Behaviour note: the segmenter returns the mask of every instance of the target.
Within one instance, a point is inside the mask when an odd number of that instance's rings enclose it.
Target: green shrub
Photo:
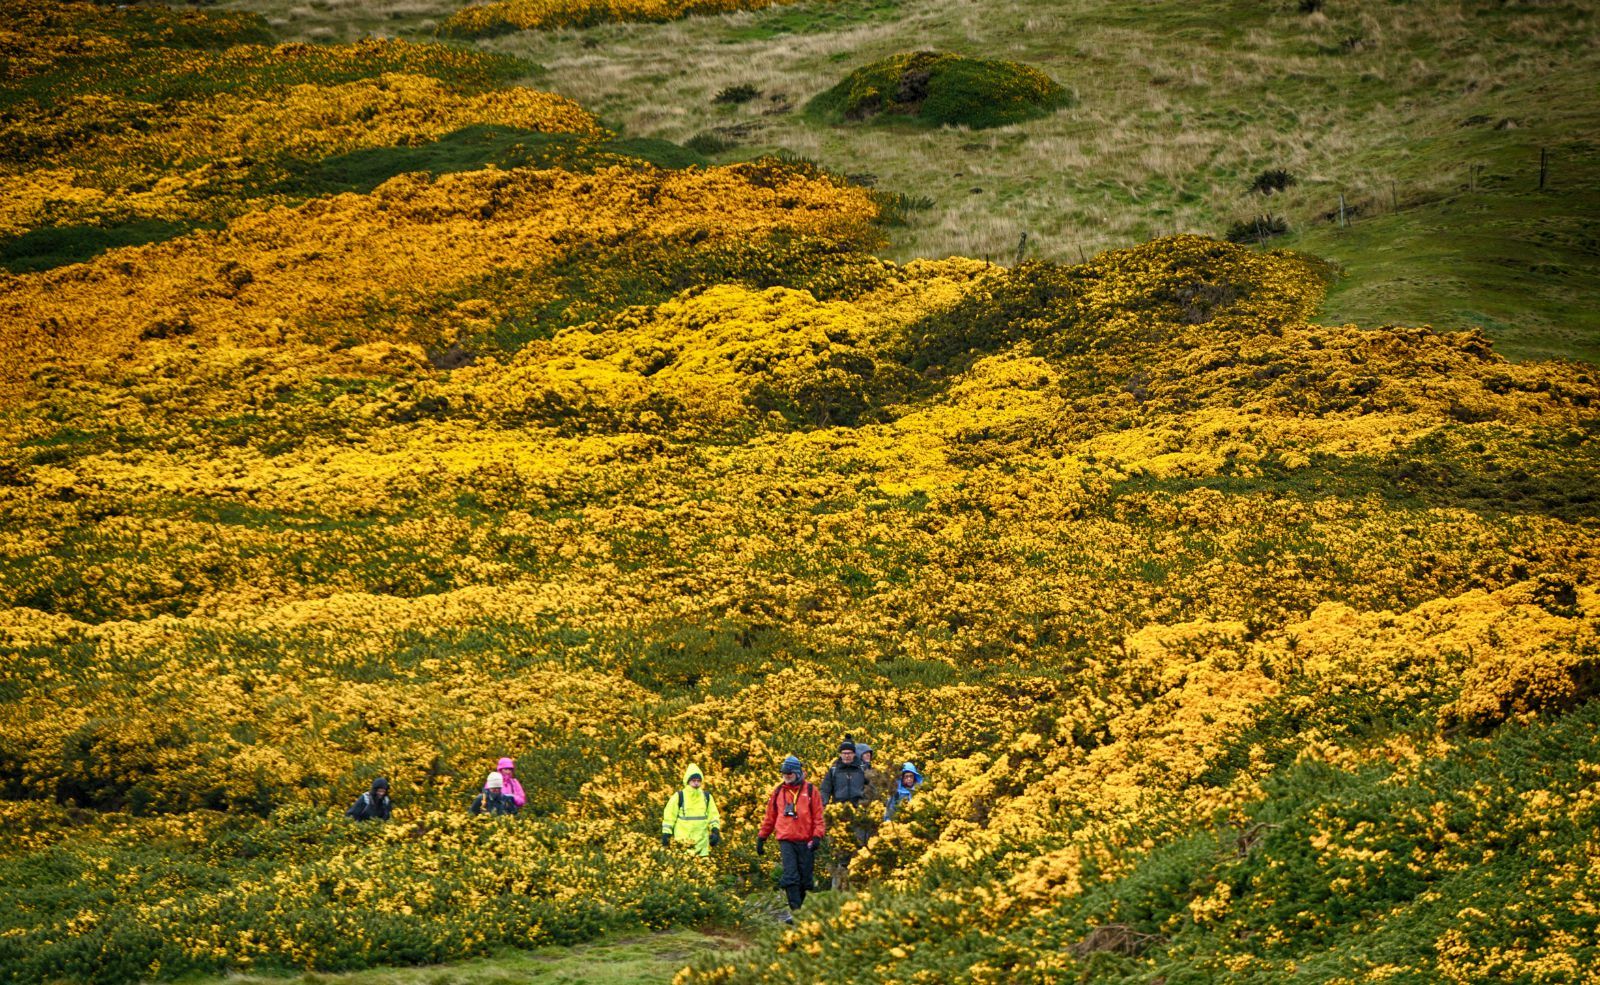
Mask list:
[[[1265,214],[1233,223],[1225,233],[1225,238],[1228,242],[1237,243],[1263,242],[1267,239],[1287,234],[1289,230],[1287,222],[1283,217]]]
[[[1007,125],[1046,115],[1072,102],[1070,92],[1039,70],[1014,62],[974,58],[943,52],[921,51],[895,55],[859,68],[834,87],[813,98],[805,111],[814,118],[833,123],[900,118],[934,126],[964,126],[977,129]]]
[[[1252,191],[1264,194],[1280,192],[1297,183],[1297,179],[1291,172],[1281,168],[1275,168],[1262,171],[1255,178],[1252,184]]]
[[[751,101],[761,93],[754,85],[747,83],[742,83],[722,88],[713,97],[712,102],[716,104],[740,104]]]
[[[699,154],[713,156],[738,146],[738,142],[724,135],[709,131],[696,134],[685,142],[685,147]]]

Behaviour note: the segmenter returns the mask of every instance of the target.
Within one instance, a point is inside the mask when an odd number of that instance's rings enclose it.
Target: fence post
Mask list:
[[[1545,191],[1548,171],[1548,156],[1547,149],[1542,147],[1540,151],[1539,183],[1538,187],[1540,191]]]
[[[1339,223],[1341,228],[1347,227],[1346,206],[1345,195],[1341,192],[1339,195]]]
[[[1024,230],[1021,234],[1019,241],[1013,266],[1014,267],[1018,265],[1022,262],[1028,237],[1028,233]]]

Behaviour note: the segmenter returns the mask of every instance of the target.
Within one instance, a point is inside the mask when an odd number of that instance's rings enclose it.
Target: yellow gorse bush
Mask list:
[[[796,174],[769,186],[743,165],[705,171],[671,172],[615,168],[588,175],[551,171],[476,172],[439,177],[404,176],[390,180],[368,196],[347,195],[239,218],[219,233],[204,233],[36,276],[0,279],[6,289],[0,308],[6,347],[34,349],[64,358],[122,358],[145,337],[177,334],[201,341],[280,339],[320,324],[354,321],[380,297],[405,323],[409,299],[462,284],[476,271],[546,265],[580,242],[615,244],[632,238],[721,237],[773,230],[844,234],[870,221],[877,209],[864,192]],[[425,325],[400,335],[428,337]]]
[[[167,109],[162,127],[147,130],[119,125],[148,111],[148,104],[109,96],[87,95],[54,106],[23,122],[18,135],[44,144],[67,147],[67,157],[107,179],[144,176],[143,168],[161,172],[216,160],[287,153],[307,157],[325,157],[363,148],[425,143],[471,123],[492,123],[532,130],[598,136],[602,132],[591,115],[563,97],[524,88],[462,94],[432,76],[392,72],[373,79],[334,85],[296,85],[269,95],[225,94]]]
[[[258,167],[254,161],[286,155],[311,160],[364,149],[424,144],[468,125],[487,124],[592,138],[604,135],[592,116],[565,98],[521,87],[461,95],[429,76],[387,72],[378,78],[333,86],[298,85],[270,95],[222,95],[168,109],[163,126],[151,129],[127,126],[147,110],[147,104],[97,95],[74,98],[25,119],[15,132],[19,138],[62,149],[56,160],[71,166],[35,169],[0,165],[0,234],[17,235],[42,226],[149,219],[227,219],[249,208],[264,208],[286,196],[240,200],[241,180]]]
[[[164,47],[181,39],[186,32],[199,28],[223,37],[249,32],[254,18],[246,14],[222,14],[163,9],[140,11],[137,20],[97,3],[50,0],[6,0],[0,7],[0,80],[20,80],[76,60],[126,56],[145,46]]]
[[[759,9],[795,0],[492,0],[467,6],[453,14],[440,28],[443,33],[471,37],[517,30],[581,27],[610,22],[651,21],[669,21],[689,16]]]
[[[162,127],[146,131],[119,128],[116,123],[147,111],[147,105],[113,97],[87,96],[51,108],[48,117],[37,122],[39,133],[23,135],[58,145],[65,142],[61,132],[87,132],[94,135],[72,145],[68,156],[113,179],[124,176],[121,167],[143,168],[162,172],[219,159],[287,154],[321,158],[363,148],[425,143],[472,123],[491,123],[533,130],[599,136],[602,132],[590,114],[563,97],[524,88],[504,89],[472,94],[459,94],[435,77],[387,72],[378,78],[335,85],[296,85],[270,95],[220,95],[166,111]]]

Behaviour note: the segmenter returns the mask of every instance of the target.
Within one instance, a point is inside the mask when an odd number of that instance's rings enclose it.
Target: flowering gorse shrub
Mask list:
[[[796,0],[490,0],[462,7],[441,25],[440,34],[464,37],[490,36],[518,30],[584,27],[613,22],[657,22],[674,20],[689,16],[759,9]]]
[[[0,81],[12,82],[68,66],[78,68],[110,58],[127,58],[142,49],[154,48],[187,52],[205,48],[267,39],[266,27],[258,16],[244,13],[203,13],[163,7],[115,10],[90,2],[60,2],[56,0],[5,0],[0,5],[0,51],[5,57],[0,66]]]
[[[51,116],[35,139],[52,148],[51,161],[65,166],[0,173],[0,234],[17,235],[46,225],[103,224],[136,218],[223,220],[248,209],[261,209],[289,198],[247,194],[285,174],[284,168],[257,159],[317,159],[362,149],[424,144],[474,123],[598,138],[603,133],[590,115],[564,98],[528,89],[509,89],[460,96],[432,77],[389,72],[379,78],[331,86],[297,85],[270,96],[218,96],[168,112],[163,127],[153,131],[122,126],[149,109],[143,104],[90,96],[51,108]]]

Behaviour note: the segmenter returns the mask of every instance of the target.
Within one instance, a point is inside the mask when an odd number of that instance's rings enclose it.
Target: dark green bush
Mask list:
[[[713,156],[738,146],[737,142],[725,136],[712,132],[705,132],[695,135],[684,143],[687,148],[697,153],[708,156]]]
[[[1267,239],[1287,234],[1289,230],[1287,220],[1282,217],[1268,214],[1234,222],[1226,231],[1225,238],[1228,242],[1241,244],[1263,242]]]
[[[760,95],[760,89],[746,82],[726,87],[718,91],[713,97],[712,102],[716,104],[723,104],[728,105],[745,103]]]
[[[1251,191],[1264,194],[1282,191],[1295,184],[1297,180],[1295,176],[1285,169],[1280,168],[1266,169],[1258,174],[1253,181]]]
[[[1068,90],[1038,70],[1015,62],[974,58],[943,52],[920,51],[892,56],[855,70],[839,84],[813,98],[805,110],[810,116],[831,123],[899,119],[935,126],[964,126],[976,129],[1007,125],[1046,115],[1072,102]]]

